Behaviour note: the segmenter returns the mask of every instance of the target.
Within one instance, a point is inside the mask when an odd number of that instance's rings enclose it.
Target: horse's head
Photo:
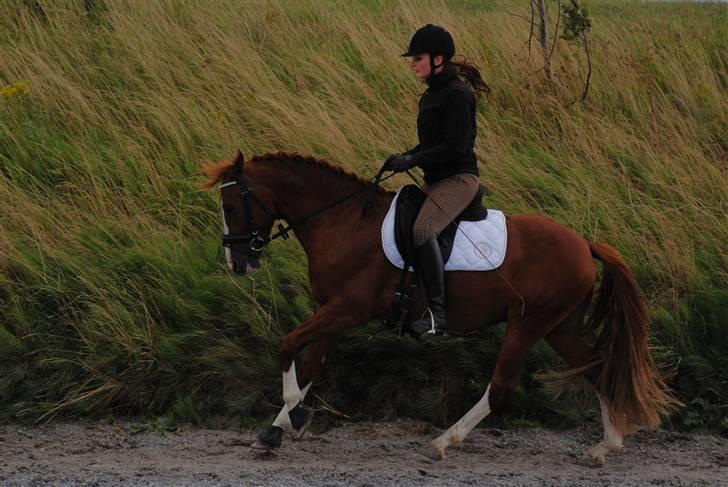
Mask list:
[[[228,268],[239,274],[245,274],[249,271],[253,272],[260,268],[260,254],[269,240],[269,236],[275,219],[275,214],[269,209],[273,206],[268,202],[264,191],[256,191],[252,182],[246,175],[243,154],[239,151],[236,160],[216,179],[220,184],[224,234],[222,240],[225,251]]]

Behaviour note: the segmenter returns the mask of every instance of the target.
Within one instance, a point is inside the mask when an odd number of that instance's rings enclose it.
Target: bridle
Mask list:
[[[247,251],[242,254],[248,257],[258,258],[267,244],[272,240],[281,236],[288,238],[287,231],[283,231],[271,236],[264,236],[258,229],[254,229],[246,234],[227,234],[222,236],[222,243],[224,247],[230,248],[234,245],[247,244]],[[246,228],[253,228],[253,217],[252,206],[253,202],[257,203],[270,218],[275,220],[275,216],[257,196],[253,192],[246,182],[243,172],[241,171],[239,178],[236,180],[221,184],[220,187],[221,192],[225,188],[236,185],[240,185],[240,193],[243,204]],[[282,225],[278,226],[282,229]]]

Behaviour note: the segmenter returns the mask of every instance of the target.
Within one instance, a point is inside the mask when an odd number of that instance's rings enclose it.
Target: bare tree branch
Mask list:
[[[524,46],[527,44],[528,48],[529,57],[533,63],[534,61],[531,50],[531,45],[535,23],[534,20],[533,0],[530,0],[531,20],[521,15],[512,12],[505,8],[506,13],[517,18],[524,20],[530,24],[530,32],[529,37]]]
[[[548,80],[552,83],[554,83],[547,43],[547,25],[545,0],[535,0],[540,19],[539,29],[540,27],[539,40],[544,60],[544,69]]]
[[[533,17],[530,21],[528,18],[510,11],[506,8],[505,11],[510,15],[523,20],[532,24],[533,24]]]
[[[588,42],[588,31],[582,32],[582,37],[585,49],[587,54],[588,67],[587,80],[586,78],[585,88],[581,99],[583,102],[586,98],[588,93],[591,75],[592,73],[592,66],[591,55]]]
[[[556,23],[554,30],[554,36],[552,45],[549,56],[549,59],[551,59],[553,55],[556,45],[557,41],[559,37],[558,35],[558,31],[560,23],[561,15],[561,9],[560,0],[557,0],[557,7],[558,15]]]
[[[531,16],[530,23],[530,30],[528,42],[529,50],[529,55],[531,55],[531,44],[533,36],[535,22],[534,24],[534,14],[535,16],[534,7],[534,0],[530,0],[530,12]]]

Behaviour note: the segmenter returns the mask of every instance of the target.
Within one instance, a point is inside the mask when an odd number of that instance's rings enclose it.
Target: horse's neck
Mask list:
[[[266,168],[261,175],[262,179],[275,196],[276,204],[285,220],[293,226],[295,234],[310,257],[315,248],[325,240],[327,246],[332,246],[339,238],[343,241],[354,233],[360,234],[361,230],[371,225],[373,229],[384,217],[382,210],[384,205],[380,200],[387,197],[372,187],[373,195],[368,190],[330,207],[333,203],[362,190],[363,186],[353,181],[337,180],[346,177],[333,174],[325,174],[326,169],[314,168],[288,167],[282,165],[279,169]],[[363,203],[370,194],[373,205],[366,215],[362,215]],[[320,215],[310,216],[324,209]]]

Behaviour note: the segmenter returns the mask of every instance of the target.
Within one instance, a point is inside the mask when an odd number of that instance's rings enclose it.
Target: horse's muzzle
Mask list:
[[[248,273],[254,273],[259,270],[261,266],[261,262],[259,257],[255,256],[249,256],[247,260],[246,271]]]
[[[256,256],[248,256],[247,258],[239,259],[232,259],[231,265],[229,266],[230,270],[239,275],[253,274],[260,269],[261,265],[260,259]]]

